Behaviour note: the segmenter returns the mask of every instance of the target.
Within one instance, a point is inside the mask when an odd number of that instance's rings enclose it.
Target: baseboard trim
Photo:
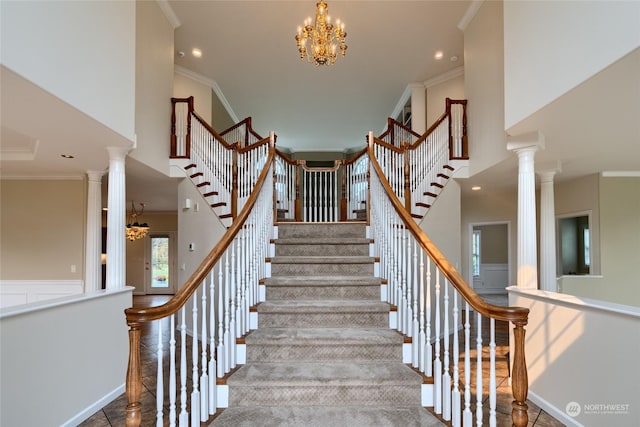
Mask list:
[[[86,420],[105,406],[110,403],[114,400],[119,396],[125,392],[125,385],[124,383],[94,403],[77,414],[66,422],[60,425],[63,427],[74,427]]]
[[[528,392],[528,399],[550,415],[563,423],[568,426],[583,427],[585,426],[576,420],[568,415],[563,411],[559,409],[535,393],[530,390]]]

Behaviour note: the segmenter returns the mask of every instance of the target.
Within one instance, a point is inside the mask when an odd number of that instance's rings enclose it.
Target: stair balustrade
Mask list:
[[[408,211],[416,218],[421,219],[430,207],[432,202],[452,175],[454,170],[450,163],[451,160],[468,160],[468,141],[466,129],[466,100],[452,100],[447,97],[445,113],[421,136],[389,117],[386,131],[377,137],[375,155],[392,189]]]
[[[189,159],[188,174],[221,219],[229,218],[233,219],[243,207],[251,192],[264,163],[268,150],[269,138],[263,138],[251,129],[251,118],[247,118],[222,133],[235,142],[230,143],[213,129],[207,122],[194,111],[194,101],[192,96],[188,98],[172,98],[173,110],[172,116],[171,159]]]
[[[514,351],[512,358],[512,392],[514,397],[512,413],[513,425],[520,427],[527,426],[527,408],[526,399],[528,386],[524,350],[524,328],[527,323],[528,309],[516,307],[500,307],[489,304],[479,297],[415,223],[401,201],[388,177],[394,178],[397,167],[394,158],[387,155],[398,148],[377,139],[370,132],[369,145],[371,198],[370,203],[370,218],[371,236],[374,241],[374,255],[380,259],[379,269],[381,278],[386,281],[385,301],[398,309],[396,327],[399,332],[411,338],[411,365],[428,377],[433,377],[433,392],[432,401],[434,412],[454,426],[470,426],[476,421],[481,426],[483,415],[484,358],[488,355],[489,363],[488,393],[489,397],[489,425],[496,426],[495,320],[506,321],[513,323]],[[490,336],[487,345],[483,342],[482,322],[489,322]],[[472,365],[476,375],[475,383],[471,381]],[[475,339],[471,337],[472,327],[475,331]],[[471,410],[475,405],[475,420]],[[475,350],[475,365],[472,359]]]
[[[156,425],[163,425],[167,404],[169,425],[196,425],[209,419],[224,403],[225,396],[218,394],[217,382],[240,363],[236,339],[247,333],[251,326],[250,307],[254,307],[260,300],[258,280],[267,276],[265,260],[268,256],[274,221],[273,188],[269,180],[273,174],[273,161],[275,154],[275,135],[270,134],[267,156],[262,159],[247,159],[247,163],[261,167],[256,174],[253,189],[240,213],[220,241],[205,258],[171,300],[161,306],[149,308],[129,308],[125,312],[129,329],[129,362],[126,380],[126,394],[128,401],[126,412],[127,427],[139,426],[142,421],[142,377],[152,375],[157,377],[157,404]],[[157,366],[155,374],[148,370],[153,367],[141,365],[141,332],[142,328],[158,328],[158,342],[151,345],[157,349]],[[245,146],[247,153],[256,153]]]

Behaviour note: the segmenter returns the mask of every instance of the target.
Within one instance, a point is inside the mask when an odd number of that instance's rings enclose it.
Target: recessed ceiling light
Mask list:
[[[453,62],[457,62],[459,58],[457,55],[454,55],[450,57],[450,61]]]
[[[61,154],[61,157],[67,159],[73,159],[74,157],[73,155],[65,154]]]
[[[192,55],[197,58],[203,57],[202,56],[202,52],[201,50],[197,48],[193,48],[192,51]]]
[[[472,186],[471,189],[473,191],[477,191],[481,190],[481,186]]]
[[[434,56],[435,59],[437,60],[441,60],[443,57],[443,52],[441,51],[437,51]]]

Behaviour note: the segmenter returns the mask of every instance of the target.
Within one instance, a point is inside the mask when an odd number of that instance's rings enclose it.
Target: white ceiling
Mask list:
[[[175,50],[185,52],[185,57],[175,56],[177,64],[216,82],[239,120],[252,116],[254,129],[263,136],[274,130],[278,137],[278,145],[300,151],[340,151],[352,147],[363,147],[368,131],[381,132],[408,85],[414,82],[422,82],[463,65],[463,33],[457,27],[471,1],[328,1],[329,12],[333,19],[340,18],[346,25],[348,50],[346,57],[339,57],[333,66],[317,67],[299,59],[295,38],[297,26],[315,12],[315,1],[168,1],[181,25],[175,30]],[[203,58],[194,58],[190,52],[195,46],[203,51]],[[444,58],[438,61],[433,58],[437,50],[443,51]],[[453,55],[459,59],[454,63],[450,59]]]

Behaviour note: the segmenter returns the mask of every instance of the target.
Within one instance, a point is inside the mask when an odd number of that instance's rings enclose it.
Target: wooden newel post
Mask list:
[[[410,182],[410,166],[409,149],[410,143],[405,141],[401,142],[401,147],[404,152],[404,194],[405,208],[410,214],[412,211],[412,206]]]
[[[295,221],[299,222],[302,221],[302,204],[300,186],[300,181],[301,167],[299,167],[301,161],[296,161],[295,176]]]
[[[142,375],[140,359],[140,343],[141,335],[140,324],[132,322],[129,325],[129,356],[127,373],[126,378],[126,389],[125,391],[128,403],[126,409],[126,414],[125,423],[126,427],[140,427],[142,420],[142,406],[140,401],[142,389]]]
[[[528,379],[525,356],[525,329],[526,321],[522,322],[514,322],[514,352],[512,374],[512,391],[514,398],[512,405],[512,418],[513,426],[518,427],[525,427],[528,423],[528,416],[527,412],[528,406],[526,402],[528,391]]]
[[[191,117],[194,110],[194,97],[192,96],[188,98],[188,107],[187,122],[187,126],[185,140],[185,156],[190,159],[190,153],[191,131]]]
[[[176,105],[177,99],[172,97],[171,102],[172,102],[171,123],[170,147],[170,156],[173,157],[177,155],[177,146],[176,123]]]
[[[348,204],[347,201],[347,161],[343,160],[342,163],[341,191],[340,210],[340,221],[346,221],[348,216],[347,209]]]

